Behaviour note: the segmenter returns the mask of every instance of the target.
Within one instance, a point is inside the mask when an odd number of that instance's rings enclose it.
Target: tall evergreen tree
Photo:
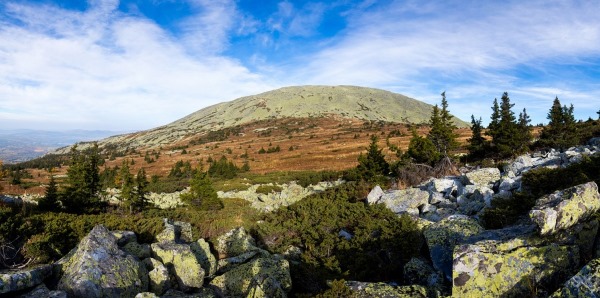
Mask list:
[[[69,168],[67,171],[66,185],[61,194],[62,203],[68,212],[78,213],[91,212],[96,212],[101,204],[98,194],[100,189],[99,160],[100,159],[97,144],[94,144],[93,148],[84,152],[78,152],[76,144],[71,150],[71,160]]]
[[[146,199],[147,192],[147,188],[149,184],[146,173],[144,168],[141,168],[138,172],[135,179],[135,195],[133,203],[133,209],[137,211],[141,211],[146,207],[147,203],[147,197]]]
[[[492,121],[490,124],[488,132],[491,137],[492,135],[492,148],[495,154],[500,157],[510,157],[517,153],[519,153],[514,150],[520,147],[519,128],[512,110],[513,104],[510,103],[510,99],[507,92],[504,92],[499,108],[495,98],[494,103],[492,117]]]
[[[578,142],[578,137],[575,118],[574,117],[574,108],[572,104],[570,107],[562,106],[557,96],[553,102],[553,104],[548,113],[547,118],[549,121],[548,125],[544,127],[541,134],[539,143],[544,146],[553,147],[557,147],[563,149],[576,145]]]
[[[485,155],[486,142],[484,137],[482,135],[482,120],[480,117],[477,121],[472,114],[471,119],[471,129],[472,135],[470,139],[468,139],[468,144],[469,156],[472,158],[483,158]]]
[[[519,146],[516,151],[520,153],[527,151],[529,148],[529,146],[533,139],[533,137],[530,126],[531,120],[525,109],[519,114],[518,121],[518,129],[519,133],[518,134],[520,148]]]
[[[419,136],[414,128],[412,130],[412,135],[406,155],[414,161],[418,163],[422,163],[432,165],[436,162],[440,160],[440,154],[439,152],[433,143],[429,138]]]
[[[359,164],[357,168],[359,174],[362,179],[368,181],[376,182],[382,180],[385,176],[389,174],[389,170],[390,170],[388,162],[385,159],[385,157],[378,145],[378,137],[375,135],[371,135],[371,142],[367,150],[366,155],[360,154],[358,158]]]
[[[136,195],[134,187],[134,180],[132,175],[130,172],[129,163],[127,160],[123,160],[121,169],[120,169],[118,177],[120,188],[120,198],[122,206],[132,214],[135,203],[134,203]]]
[[[51,172],[50,176],[50,180],[45,192],[45,196],[38,201],[38,206],[41,210],[54,212],[59,211],[61,207],[59,201],[59,197],[57,185],[53,174]]]
[[[495,133],[496,133],[499,125],[501,116],[500,115],[500,110],[497,99],[495,97],[493,102],[491,119],[489,124],[487,134],[493,138]]]
[[[208,173],[203,171],[201,166],[196,172],[190,182],[190,192],[188,193],[181,194],[180,197],[183,201],[202,210],[217,210],[223,208],[223,203],[218,197],[216,192],[212,186]]]

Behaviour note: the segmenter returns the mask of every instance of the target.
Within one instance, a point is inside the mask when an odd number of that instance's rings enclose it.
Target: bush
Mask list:
[[[282,187],[275,185],[261,185],[256,189],[256,193],[264,194],[268,194],[274,192],[280,192],[283,190]]]

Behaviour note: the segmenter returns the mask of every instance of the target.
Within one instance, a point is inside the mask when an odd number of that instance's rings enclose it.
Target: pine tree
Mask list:
[[[434,144],[440,154],[440,155],[447,156],[448,152],[458,147],[457,136],[453,131],[457,128],[452,121],[453,116],[451,116],[448,107],[448,103],[446,99],[445,90],[442,94],[441,110],[435,105],[433,110],[430,122],[431,129],[428,135],[428,139]]]
[[[137,211],[141,211],[146,207],[147,203],[147,198],[146,198],[148,183],[147,176],[143,167],[138,172],[135,179],[135,195],[133,203],[133,209]]]
[[[69,168],[67,172],[66,186],[60,195],[64,207],[70,212],[76,213],[97,212],[101,204],[98,194],[100,189],[99,158],[98,147],[95,143],[93,148],[83,153],[78,151],[76,144],[71,150],[71,160]]]
[[[133,210],[135,197],[134,180],[132,175],[130,172],[129,163],[127,160],[123,160],[118,176],[118,183],[120,187],[120,194],[119,196],[122,206],[131,213]]]
[[[223,203],[218,197],[216,192],[212,186],[212,183],[207,172],[202,171],[200,167],[190,182],[190,192],[188,193],[181,194],[180,197],[183,201],[202,210],[217,210],[223,208]]]
[[[406,155],[413,160],[418,163],[422,163],[432,165],[436,162],[440,160],[440,154],[439,152],[431,140],[427,138],[419,136],[414,128],[412,130],[412,135]]]
[[[45,196],[38,201],[38,206],[41,210],[48,211],[52,212],[59,211],[61,207],[59,203],[59,197],[57,185],[53,174],[51,172],[50,176],[50,180],[45,192]]]
[[[482,121],[480,117],[477,121],[472,114],[471,119],[471,127],[472,135],[470,139],[468,139],[468,144],[469,156],[472,158],[484,158],[485,154],[486,141],[482,135],[482,125],[481,123]]]
[[[541,134],[539,143],[544,146],[552,147],[556,147],[563,149],[576,145],[578,142],[578,137],[576,123],[574,116],[574,108],[572,104],[570,107],[562,106],[557,96],[554,100],[547,117],[549,121],[548,125],[544,127]]]
[[[492,113],[490,122],[488,126],[488,129],[487,134],[493,138],[498,128],[500,120],[500,110],[497,99],[495,97],[492,108]]]
[[[371,142],[367,150],[366,155],[360,154],[358,158],[359,164],[357,168],[359,174],[362,179],[366,181],[378,182],[384,179],[385,176],[389,174],[390,167],[377,143],[379,138],[375,135],[371,135]]]
[[[507,92],[504,92],[499,108],[496,98],[492,109],[493,111],[488,131],[488,135],[492,136],[491,148],[498,157],[510,157],[517,153],[515,149],[520,148],[520,143],[519,128],[514,115],[511,109],[515,105],[510,103],[510,99]]]

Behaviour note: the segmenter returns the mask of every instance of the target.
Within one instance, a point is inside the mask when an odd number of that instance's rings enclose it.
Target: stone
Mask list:
[[[217,262],[215,257],[210,250],[210,246],[208,242],[201,238],[196,241],[190,244],[190,247],[196,256],[197,259],[201,265],[204,270],[206,275],[210,277],[214,276],[217,270]]]
[[[152,256],[164,264],[168,269],[171,275],[175,277],[180,289],[184,291],[188,291],[194,288],[201,288],[203,285],[203,281],[205,274],[205,272],[198,261],[194,253],[188,244],[180,244],[172,242],[155,243],[151,244]]]
[[[518,176],[530,169],[533,165],[533,161],[531,157],[528,155],[524,155],[517,157],[513,162],[504,166],[503,171],[506,173],[511,173],[515,176]],[[508,175],[509,177],[512,175]]]
[[[190,223],[178,221],[174,221],[164,218],[163,220],[164,226],[164,230],[156,236],[157,242],[181,242],[188,243],[193,241],[192,228]]]
[[[458,246],[454,249],[452,280],[453,285],[452,292],[453,297],[515,297],[531,295],[533,287],[545,288],[550,287],[560,281],[563,276],[567,276],[576,269],[580,259],[578,246],[574,245],[562,245],[555,243],[544,244],[540,243],[534,243],[525,237],[519,237],[508,240],[484,240],[470,244],[465,244]]]
[[[420,212],[423,213],[433,212],[437,211],[437,207],[435,205],[427,204],[425,205],[424,205],[420,208]]]
[[[436,292],[443,292],[444,286],[444,278],[440,272],[434,270],[434,268],[422,259],[418,258],[413,258],[408,262],[407,262],[403,269],[404,273],[404,282],[407,284],[416,285],[420,285],[425,287],[431,291]]]
[[[571,297],[598,297],[600,290],[600,259],[593,259],[580,270],[576,275],[571,278],[558,290],[550,296],[554,298]]]
[[[451,193],[453,190],[457,189],[462,186],[459,182],[453,179],[445,178],[438,178],[440,179],[433,178],[425,185],[426,189],[432,192],[435,192],[447,194]]]
[[[176,228],[176,234],[178,237],[178,241],[183,241],[181,242],[189,243],[194,241],[192,227],[190,223],[181,221],[176,221],[175,220],[174,225]]]
[[[219,259],[236,256],[248,251],[259,250],[256,246],[255,240],[249,235],[247,233],[243,227],[238,227],[218,237],[215,242],[215,250],[217,251]]]
[[[156,293],[148,292],[141,292],[143,293],[139,293],[134,297],[137,298],[161,298],[155,294]]]
[[[448,199],[444,198],[443,194],[436,192],[431,192],[430,194],[429,203],[433,205],[443,202],[447,200]]]
[[[45,298],[50,296],[50,291],[46,286],[46,285],[42,283],[37,286],[30,291],[24,294],[17,296],[20,298],[38,298],[42,297]]]
[[[219,260],[217,264],[217,274],[221,274],[226,272],[238,266],[247,262],[259,254],[259,250],[249,251],[236,256],[223,259]]]
[[[353,237],[353,235],[345,230],[343,229],[341,229],[338,233],[338,237],[341,237],[347,240],[351,240]]]
[[[600,209],[600,195],[598,192],[598,186],[593,182],[589,182],[550,194],[542,197],[537,200],[535,205],[529,213],[530,219],[539,226],[541,235],[553,234],[561,230],[565,230],[581,221],[585,220]]]
[[[367,196],[367,203],[370,204],[376,204],[384,193],[380,186],[378,185],[376,185],[370,192]]]
[[[467,179],[465,184],[470,184],[482,186],[487,186],[494,183],[501,178],[500,171],[498,168],[482,168],[477,170],[475,170],[467,173],[463,176]]]
[[[241,265],[221,275],[217,276],[210,282],[210,286],[215,289],[218,295],[222,297],[242,297],[248,295],[251,291],[254,293],[258,292],[263,293],[263,297],[281,297],[281,293],[287,293],[292,287],[288,261],[280,258],[256,258],[247,263]],[[261,287],[259,291],[254,287]]]
[[[117,240],[117,244],[121,247],[124,246],[129,243],[133,242],[137,242],[137,238],[134,232],[130,231],[110,231]]]
[[[408,189],[391,191],[384,194],[378,202],[385,204],[388,209],[395,213],[399,214],[403,213],[407,213],[418,216],[418,208],[423,205],[428,204],[430,195],[428,191],[424,191],[417,188],[410,188]]]
[[[377,283],[352,281],[347,281],[346,285],[354,292],[356,297],[375,298],[383,297],[414,298],[424,298],[428,297],[426,288],[418,285],[402,286],[396,286],[381,282]]]
[[[170,278],[168,270],[161,262],[153,258],[145,258],[143,263],[148,271],[149,283],[149,291],[157,295],[161,295],[162,294],[171,287],[170,282]]]
[[[41,265],[33,268],[18,270],[13,270],[5,271],[0,274],[0,294],[9,293],[29,288],[34,287],[41,284],[44,280],[52,274],[52,265]]]
[[[161,298],[216,298],[219,296],[216,296],[214,292],[210,289],[206,288],[203,288],[193,293],[183,293],[183,292],[172,289],[168,290]]]
[[[452,276],[452,255],[454,247],[460,244],[468,237],[482,232],[483,228],[473,219],[467,216],[461,215],[452,215],[440,221],[425,228],[423,232],[430,252],[431,259],[436,270],[441,271],[449,281]]]
[[[133,255],[139,259],[142,260],[151,256],[150,244],[140,244],[136,242],[129,242],[121,248],[123,250]]]
[[[517,189],[520,187],[520,184],[515,182],[515,180],[511,178],[502,178],[500,181],[499,185],[498,187],[499,191],[509,191]]]
[[[73,253],[68,254],[66,259],[57,263],[62,273],[57,289],[65,291],[69,296],[82,297],[131,297],[140,292],[145,292],[148,286],[147,271],[143,265],[133,256],[119,249],[116,237],[102,225],[96,225],[87,236],[82,239]]]

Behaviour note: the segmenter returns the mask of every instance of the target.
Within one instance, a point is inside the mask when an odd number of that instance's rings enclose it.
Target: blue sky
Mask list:
[[[563,104],[574,104],[577,119],[596,118],[600,105],[600,19],[597,14],[600,1],[355,1],[345,0],[321,2],[314,1],[192,0],[9,0],[0,2],[0,128],[141,130],[163,125],[209,105],[290,85],[355,85],[391,90],[432,104],[439,103],[441,91],[446,91],[451,112],[464,120],[469,120],[471,113],[488,121],[493,99],[509,91],[516,115],[525,107],[535,124],[543,122],[554,98],[558,96]]]

